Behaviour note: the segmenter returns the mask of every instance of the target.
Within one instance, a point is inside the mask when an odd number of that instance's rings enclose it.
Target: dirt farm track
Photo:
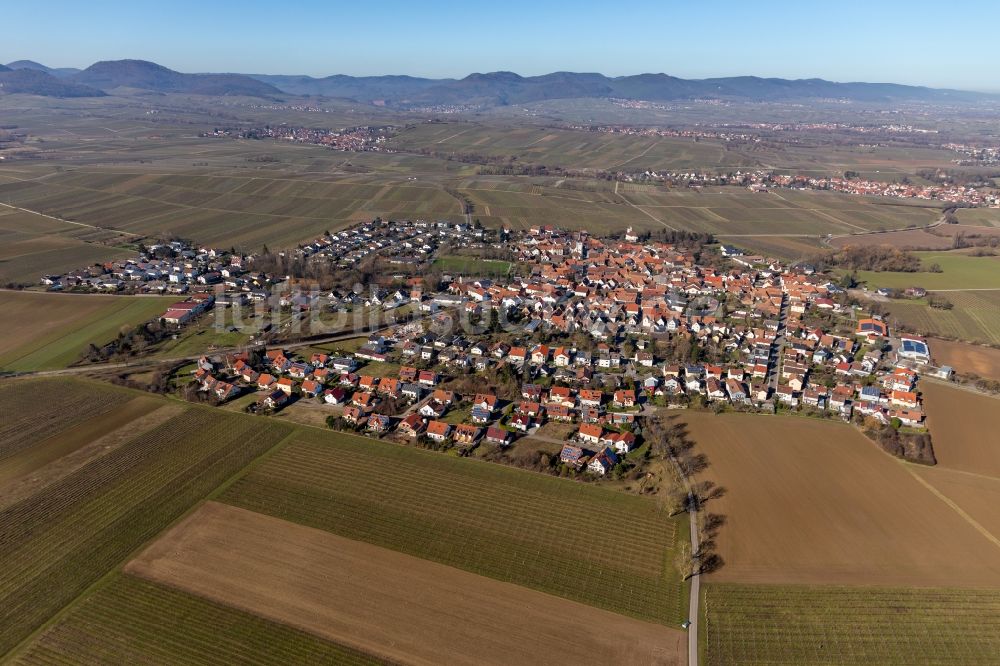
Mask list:
[[[562,664],[640,664],[663,666],[685,663],[686,634],[677,630],[644,622],[324,532],[223,504],[207,503],[174,527],[125,567],[127,572],[278,621],[375,655],[408,664],[508,664],[531,663]]]

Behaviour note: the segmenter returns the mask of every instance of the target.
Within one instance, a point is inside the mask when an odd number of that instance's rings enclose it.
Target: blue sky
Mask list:
[[[819,3],[641,0],[625,3],[608,2],[440,1],[325,2],[313,0],[275,2],[102,0],[49,1],[4,3],[0,62],[30,58],[51,66],[85,66],[102,59],[138,58],[152,60],[181,71],[223,71],[323,75],[338,73],[361,75],[395,73],[437,77],[460,77],[475,71],[512,70],[527,76],[561,70],[602,72],[608,76],[658,71],[689,78],[750,74],[791,78],[819,77],[841,81],[881,81],[995,91],[1000,90],[1000,69],[996,65],[996,26],[1000,24],[1000,1],[960,0],[949,2],[878,0]]]

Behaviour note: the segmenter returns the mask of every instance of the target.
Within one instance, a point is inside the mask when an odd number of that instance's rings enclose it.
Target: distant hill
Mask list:
[[[21,69],[31,69],[41,71],[52,75],[58,78],[65,78],[81,72],[76,68],[51,68],[32,60],[19,60],[14,62],[8,63],[7,67],[14,70]]]
[[[166,93],[182,93],[221,96],[228,95],[266,97],[282,96],[282,91],[267,83],[240,74],[189,74],[177,72],[152,62],[137,60],[100,61],[69,78],[74,82],[107,91],[119,88],[133,88]]]
[[[973,101],[997,97],[979,93],[882,83],[841,83],[815,79],[794,80],[748,76],[690,80],[663,74],[642,74],[618,77],[609,77],[594,73],[557,72],[540,76],[524,77],[512,72],[473,73],[462,79],[425,79],[402,76],[355,77],[339,75],[322,78],[299,76],[251,75],[255,79],[269,83],[290,94],[341,97],[362,101],[389,100],[398,105],[418,105],[463,104],[497,106],[555,99],[612,97],[656,101],[711,99],[754,101],[780,101],[825,98],[868,102],[909,101]]]
[[[4,66],[0,71],[0,94],[30,94],[43,96],[67,98],[74,97],[97,97],[106,95],[103,91],[89,86],[57,78],[43,71],[32,69],[19,69],[13,70]]]
[[[360,77],[337,75],[321,78],[299,75],[248,75],[255,79],[269,84],[289,94],[339,97],[366,101],[391,99],[396,100],[408,99],[428,89],[449,80],[438,80],[399,75]]]
[[[341,74],[318,78],[301,75],[190,74],[177,72],[152,62],[137,60],[101,61],[81,71],[67,68],[56,70],[30,60],[20,60],[9,65],[18,71],[33,71],[106,92],[118,89],[134,89],[168,93],[185,93],[218,96],[234,95],[273,98],[285,95],[304,95],[342,98],[364,103],[380,102],[399,108],[446,105],[492,107],[562,99],[615,98],[661,102],[703,99],[760,102],[801,101],[828,99],[878,103],[900,101],[943,102],[970,102],[1000,99],[998,95],[886,83],[834,82],[818,79],[785,79],[748,76],[701,79],[684,79],[661,73],[608,77],[598,73],[557,72],[529,77],[506,71],[472,74],[460,79],[433,79],[399,75],[355,77]]]
[[[2,65],[0,65],[0,72],[7,72],[12,71],[12,68]]]

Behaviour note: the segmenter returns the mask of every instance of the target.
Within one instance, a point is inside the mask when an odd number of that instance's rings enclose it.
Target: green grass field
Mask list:
[[[443,272],[485,277],[500,277],[508,275],[511,269],[511,262],[481,259],[476,257],[456,255],[441,256],[433,262],[433,267]]]
[[[322,663],[355,666],[385,663],[380,660],[319,638],[289,626],[273,622],[252,614],[125,574],[115,574],[73,607],[71,611],[33,640],[11,663],[19,664],[62,663],[93,664],[162,664],[199,666],[219,663],[264,664]]]
[[[995,227],[1000,227],[1000,209],[992,208],[971,208],[969,209],[959,209],[955,212],[961,224],[974,226]]]
[[[973,342],[1000,344],[1000,291],[965,291],[949,292],[939,295],[954,304],[951,310],[932,309],[923,301],[892,301],[888,307],[893,319],[911,328],[919,334],[940,336]]]
[[[734,664],[871,664],[908,666],[920,664],[995,664],[1000,653],[1000,590],[785,586],[761,585],[707,584],[705,590],[704,658],[710,666]]]
[[[924,271],[911,273],[858,271],[858,280],[867,283],[870,288],[878,287],[901,288],[919,286],[929,290],[955,289],[994,288],[1000,289],[1000,256],[975,257],[965,253],[947,252],[915,252],[920,257]],[[925,271],[937,263],[941,269],[940,273]]]
[[[129,555],[240,469],[281,440],[290,430],[274,420],[265,422],[192,406],[180,415],[139,435],[21,500],[0,510],[0,615],[0,655],[7,652]],[[62,383],[61,379],[18,382],[0,397],[0,410],[16,409],[18,393],[38,396],[36,384]]]
[[[169,304],[176,301],[176,297],[153,297],[97,296],[82,294],[56,294],[25,292],[0,292],[0,305],[4,306],[12,319],[4,332],[0,334],[0,368],[18,371],[55,369],[65,367],[78,360],[91,343],[99,346],[111,341],[123,327],[131,327],[160,316]]]
[[[671,519],[650,500],[574,482],[347,435],[304,432],[227,489],[218,500],[316,528],[635,617],[670,625],[681,623],[686,611],[685,587],[672,563],[672,547],[686,536],[684,517]]]
[[[166,358],[173,358],[181,356],[191,356],[220,349],[239,347],[248,343],[253,333],[242,330],[232,331],[234,315],[233,308],[214,308],[190,324],[183,327],[179,333],[177,339],[168,339],[157,345],[155,356]],[[241,325],[249,322],[247,309],[245,307],[239,315]],[[220,310],[223,314],[221,325],[217,324],[216,318]]]

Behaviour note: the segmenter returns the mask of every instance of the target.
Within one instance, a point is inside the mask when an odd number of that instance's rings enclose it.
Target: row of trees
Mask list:
[[[833,268],[842,268],[854,271],[862,270],[880,272],[884,271],[899,272],[913,272],[920,271],[922,267],[919,257],[910,253],[888,245],[849,245],[838,251],[813,257],[810,261],[818,270],[823,271]]]
[[[701,514],[698,523],[698,549],[694,553],[687,542],[679,546],[675,556],[675,564],[686,580],[694,576],[718,570],[724,565],[724,560],[716,550],[716,536],[726,520],[724,516],[704,511],[705,505],[725,495],[725,489],[708,480],[696,481],[692,477],[708,468],[707,456],[695,450],[695,443],[688,436],[687,427],[675,417],[665,417],[659,414],[646,419],[643,432],[651,454],[663,458],[670,477],[669,484],[661,498],[664,507],[672,516],[684,511],[697,511]]]

